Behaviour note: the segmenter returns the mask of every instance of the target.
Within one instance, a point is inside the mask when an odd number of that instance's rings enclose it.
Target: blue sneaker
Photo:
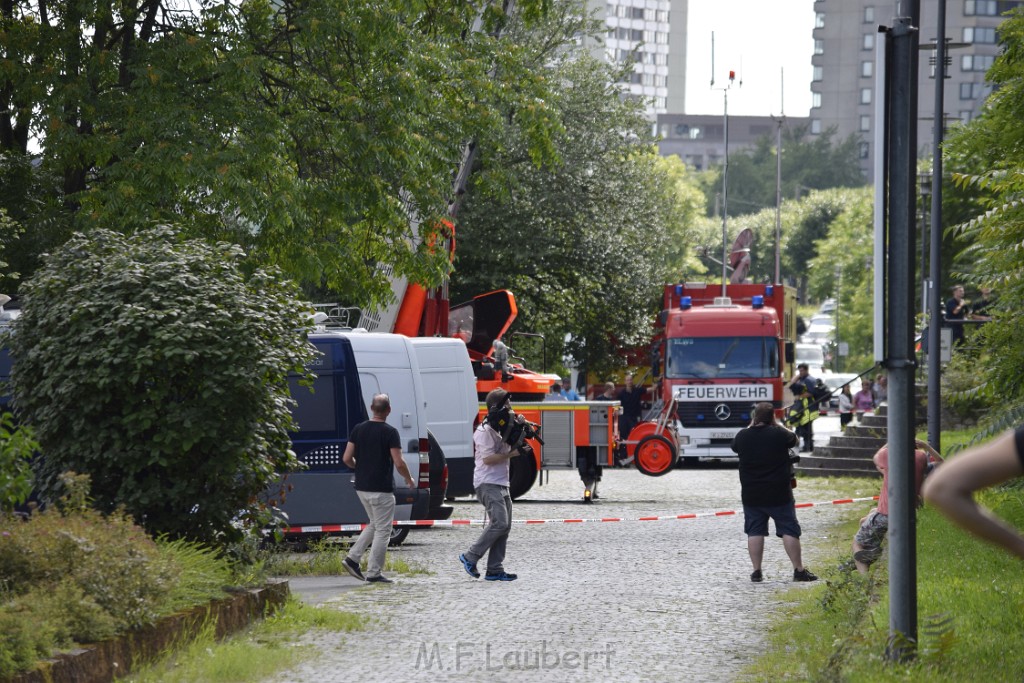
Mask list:
[[[489,573],[485,575],[485,581],[514,581],[519,577],[515,574],[504,572],[496,574],[491,574]]]
[[[466,572],[474,578],[479,578],[480,574],[476,567],[476,563],[471,563],[465,556],[464,554],[460,554],[459,559],[462,565]]]

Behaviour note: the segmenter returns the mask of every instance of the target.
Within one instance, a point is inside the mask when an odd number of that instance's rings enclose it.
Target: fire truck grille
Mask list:
[[[677,417],[683,426],[689,428],[703,428],[710,429],[732,427],[744,427],[749,426],[753,404],[749,402],[693,402],[695,403],[677,403]],[[728,410],[728,416],[722,419],[725,411],[722,406]]]

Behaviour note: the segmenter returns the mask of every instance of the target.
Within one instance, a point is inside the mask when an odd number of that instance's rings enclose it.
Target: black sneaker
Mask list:
[[[515,574],[504,572],[493,574],[488,573],[484,577],[486,581],[514,581],[519,577]]]
[[[343,565],[350,575],[359,580],[364,581],[366,580],[360,569],[359,565],[350,558],[346,557],[343,561]]]
[[[763,582],[763,577],[762,570],[759,569],[752,572],[749,579],[753,582]]]
[[[800,570],[794,570],[794,576],[793,580],[796,582],[809,582],[818,580],[818,577],[805,568]]]
[[[369,583],[379,583],[390,584],[394,583],[394,581],[382,575],[378,575],[376,576],[367,578],[366,581]]]

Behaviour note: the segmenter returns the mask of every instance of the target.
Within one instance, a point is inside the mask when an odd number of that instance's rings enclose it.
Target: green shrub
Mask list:
[[[31,458],[37,447],[30,428],[23,426],[16,429],[11,413],[0,413],[0,513],[11,510],[16,506],[25,502],[31,492],[32,485]],[[5,390],[0,386],[0,392]]]
[[[231,564],[215,550],[182,540],[152,540],[122,512],[104,516],[85,505],[78,491],[83,482],[69,478],[69,487],[77,494],[62,502],[62,509],[52,508],[34,514],[26,521],[0,515],[0,678],[31,667],[38,659],[51,655],[52,650],[106,639],[153,622],[159,617],[223,597],[234,576]]]
[[[108,514],[121,506],[152,534],[221,543],[243,536],[239,519],[261,515],[260,496],[282,473],[299,467],[288,437],[291,422],[288,373],[301,372],[315,352],[305,339],[309,313],[297,299],[298,289],[275,271],[242,272],[242,253],[236,246],[183,239],[174,228],[160,227],[127,236],[104,230],[76,236],[46,259],[44,266],[21,287],[23,313],[9,342],[13,358],[12,385],[22,419],[33,426],[44,456],[37,467],[36,486],[48,501],[62,496],[61,474],[69,470],[90,474],[95,505]]]
[[[0,611],[0,678],[9,677],[16,673],[29,669],[40,659],[49,656],[51,647],[55,639],[53,632],[49,625],[36,614],[30,611],[19,611],[9,606]]]

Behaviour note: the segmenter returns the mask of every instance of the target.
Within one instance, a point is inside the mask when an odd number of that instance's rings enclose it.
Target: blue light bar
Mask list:
[[[682,309],[688,309],[692,307],[692,296],[684,296],[680,298],[680,302],[679,307]]]
[[[755,309],[764,307],[764,297],[761,295],[754,295],[752,298],[752,305]]]

